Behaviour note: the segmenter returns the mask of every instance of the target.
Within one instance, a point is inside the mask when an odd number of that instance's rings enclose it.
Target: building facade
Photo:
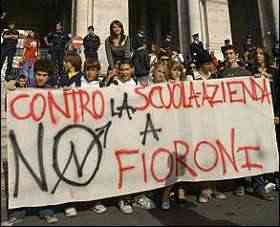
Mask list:
[[[19,28],[33,29],[37,27],[42,36],[54,26],[56,21],[62,21],[66,31],[82,36],[86,34],[88,25],[94,25],[96,33],[100,36],[103,44],[109,34],[109,26],[111,22],[116,19],[120,20],[124,25],[127,34],[133,37],[137,30],[144,29],[150,38],[150,39],[159,44],[163,36],[170,32],[174,33],[177,40],[177,46],[179,50],[187,56],[192,34],[199,33],[205,47],[215,51],[218,57],[222,58],[220,48],[224,43],[224,39],[229,39],[242,51],[244,40],[246,35],[250,34],[254,37],[256,45],[262,45],[271,50],[272,46],[276,39],[279,40],[279,0],[140,0],[26,0],[6,0],[1,2],[2,7],[7,10],[11,20],[15,22]],[[103,69],[106,68],[105,46],[103,45],[100,51],[100,56]]]
[[[263,45],[270,50],[275,39],[279,40],[279,0],[140,0],[72,0],[72,31],[80,35],[86,34],[87,26],[93,24],[98,35],[100,35],[103,42],[109,34],[109,25],[112,20],[118,19],[124,23],[125,29],[132,37],[138,29],[144,29],[153,41],[160,43],[162,36],[171,31],[177,38],[178,47],[186,55],[188,52],[192,34],[199,33],[205,47],[215,51],[218,57],[222,58],[220,48],[224,43],[224,39],[230,39],[242,51],[244,40],[247,34],[251,34],[255,39],[256,45]],[[104,44],[101,50],[101,62],[106,65],[105,49],[104,51]]]

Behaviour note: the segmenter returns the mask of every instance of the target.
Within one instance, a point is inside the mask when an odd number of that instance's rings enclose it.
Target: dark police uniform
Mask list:
[[[86,59],[91,58],[95,60],[96,61],[98,61],[98,54],[97,52],[99,48],[101,43],[100,44],[100,39],[97,35],[93,34],[88,34],[88,35],[84,37],[83,42],[84,48],[84,52]]]
[[[150,68],[150,59],[149,54],[146,48],[145,49],[146,39],[144,32],[143,31],[139,31],[134,38],[133,45],[134,53],[132,58],[132,62],[135,68],[135,76],[137,80],[145,79],[149,76]]]
[[[8,79],[9,73],[10,75],[12,69],[13,59],[16,53],[17,45],[18,43],[19,33],[17,30],[13,29],[8,29],[10,30],[5,31],[2,36],[3,38],[3,42],[1,46],[1,71],[6,58],[8,58],[8,61],[6,73],[6,79]],[[18,37],[16,38],[6,38],[4,37],[8,35],[14,35]]]
[[[51,47],[50,51],[51,51],[52,60],[58,68],[58,74],[60,77],[63,73],[63,64],[65,49],[66,45],[69,41],[70,40],[69,35],[63,32],[57,32],[57,31],[53,33],[49,33],[47,37],[48,41],[48,42],[52,44]]]
[[[192,42],[190,49],[191,50],[191,54],[192,62],[197,65],[198,64],[200,60],[199,60],[202,55],[207,51],[205,50],[204,49],[203,44],[200,40],[198,43],[194,41],[195,42]]]

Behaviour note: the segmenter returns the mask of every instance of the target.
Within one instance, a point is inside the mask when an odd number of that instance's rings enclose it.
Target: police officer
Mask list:
[[[174,50],[175,48],[175,46],[173,34],[169,33],[168,33],[164,39],[162,43],[162,47],[166,52],[170,52]]]
[[[6,73],[5,80],[9,80],[9,76],[11,72],[12,69],[13,59],[16,53],[17,46],[19,37],[19,33],[16,29],[15,31],[15,24],[12,23],[8,25],[9,29],[3,33],[2,38],[3,38],[3,42],[1,46],[1,71],[6,58],[8,58],[7,68]]]
[[[253,43],[253,38],[251,34],[248,34],[246,37],[245,43],[243,44],[244,54],[243,56],[245,65],[247,67],[252,64],[254,60],[252,58],[253,55],[255,50],[256,50],[256,46]]]
[[[255,51],[256,48],[253,43],[253,38],[251,34],[248,34],[246,37],[246,38],[245,42],[243,46],[244,50],[244,52],[248,52],[253,53],[251,52]]]
[[[230,39],[226,39],[225,41],[224,39],[224,46],[221,47],[221,50],[224,56],[226,48],[231,45]]]
[[[190,48],[191,52],[191,54],[192,62],[197,65],[198,65],[200,57],[207,51],[204,48],[203,44],[199,39],[199,34],[197,33],[192,36],[193,37],[193,41]]]
[[[164,53],[173,61],[175,61],[181,64],[184,64],[185,60],[184,59],[183,53],[182,55],[176,46],[174,33],[169,32],[165,37],[162,43],[162,47],[160,50]]]
[[[84,37],[83,42],[84,48],[84,52],[86,59],[90,58],[97,62],[98,62],[98,54],[97,52],[99,48],[101,43],[100,44],[100,39],[94,32],[94,28],[92,25],[88,27],[88,34]]]
[[[60,22],[56,24],[56,31],[52,33],[49,33],[44,39],[46,43],[50,48],[52,60],[55,64],[58,70],[58,76],[64,75],[63,74],[63,62],[65,51],[66,46],[67,44],[70,40],[71,36],[63,31],[63,27]]]
[[[139,30],[134,38],[133,43],[133,47],[134,53],[132,58],[132,62],[135,68],[135,75],[137,82],[144,83],[148,81],[149,80],[150,66],[150,59],[149,54],[147,50],[147,39],[145,34],[143,30]]]

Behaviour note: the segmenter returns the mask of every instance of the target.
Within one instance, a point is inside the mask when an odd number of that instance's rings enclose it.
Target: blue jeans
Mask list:
[[[20,74],[23,74],[27,76],[28,78],[28,82],[32,81],[33,79],[34,81],[34,65],[32,61],[30,60],[25,60],[21,70]]]
[[[43,218],[47,216],[51,216],[55,215],[55,213],[53,209],[47,208],[40,208],[38,209],[39,217],[42,218]]]
[[[259,176],[252,177],[252,185],[255,191],[255,192],[260,193],[265,193],[265,187],[266,183],[265,179],[263,175]]]
[[[24,219],[27,215],[28,210],[30,210],[30,209],[41,218],[43,218],[47,216],[53,216],[55,213],[53,209],[41,207],[38,207],[34,208],[21,208],[13,210],[10,216],[12,218],[20,219]]]

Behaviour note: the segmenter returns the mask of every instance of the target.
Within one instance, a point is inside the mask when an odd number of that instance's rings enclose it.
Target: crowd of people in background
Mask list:
[[[111,23],[109,36],[105,41],[105,47],[108,64],[107,75],[101,75],[101,65],[99,61],[98,51],[101,45],[100,38],[94,32],[94,26],[88,26],[88,32],[83,41],[85,61],[83,62],[79,51],[74,48],[67,50],[67,43],[71,40],[71,36],[64,32],[60,22],[56,26],[56,31],[47,35],[45,40],[49,47],[50,58],[39,58],[39,45],[32,31],[24,41],[23,62],[20,72],[15,81],[9,81],[11,77],[12,59],[15,53],[18,34],[13,24],[2,36],[3,40],[1,54],[1,69],[6,58],[8,58],[8,64],[6,74],[7,88],[11,90],[30,87],[43,89],[58,88],[83,88],[94,87],[99,88],[124,85],[129,86],[149,86],[160,83],[196,80],[206,80],[241,77],[267,78],[270,82],[272,93],[275,116],[273,120],[277,130],[278,142],[279,137],[280,89],[279,62],[273,63],[270,56],[262,46],[254,46],[253,37],[249,35],[244,46],[245,52],[242,56],[230,41],[225,39],[225,45],[220,49],[224,57],[224,61],[219,60],[215,57],[215,53],[204,48],[203,44],[199,39],[199,34],[193,34],[193,41],[190,45],[190,58],[185,60],[183,54],[179,52],[175,45],[173,34],[167,34],[164,38],[161,46],[148,41],[145,32],[140,30],[132,39],[127,35],[121,22],[116,20]],[[168,211],[171,207],[170,196],[175,195],[177,203],[183,203],[187,196],[187,190],[192,186],[188,183],[181,183],[159,190],[121,197],[117,199],[117,205],[124,214],[132,214],[134,207],[140,207],[144,209],[151,209],[157,207]],[[272,182],[279,187],[279,173],[268,175],[235,180],[236,188],[233,193],[237,196],[243,196],[247,193],[252,193],[264,200],[270,201],[274,200],[272,193],[267,190],[267,184]],[[212,198],[221,199],[226,199],[227,197],[223,190],[225,182],[204,182],[198,183],[199,187],[197,194],[198,202],[207,204]],[[56,207],[52,208],[36,208],[40,216],[50,223],[56,223],[58,219],[55,214]],[[107,211],[104,201],[93,201],[92,210],[99,214]],[[28,209],[22,208],[11,213],[11,220],[15,221],[25,216]],[[76,207],[68,205],[64,207],[66,216],[77,216],[77,211]]]

